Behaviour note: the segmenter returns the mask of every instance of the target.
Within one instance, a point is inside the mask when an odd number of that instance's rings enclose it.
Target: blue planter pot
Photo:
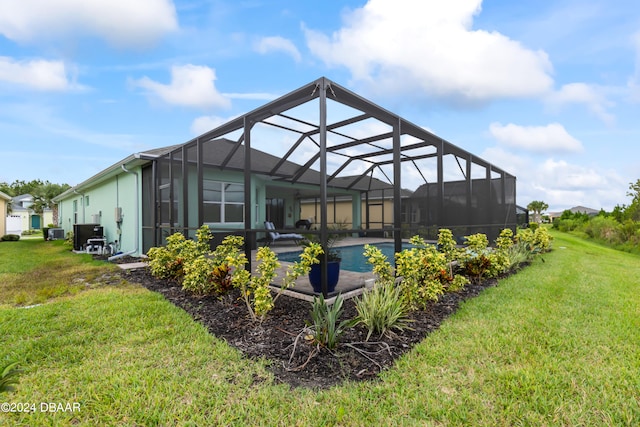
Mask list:
[[[340,261],[329,261],[327,267],[327,272],[328,276],[327,283],[328,288],[327,290],[329,293],[334,292],[339,279],[340,269]],[[309,276],[309,280],[315,293],[322,293],[321,278],[321,273],[320,264],[313,264],[310,271]]]

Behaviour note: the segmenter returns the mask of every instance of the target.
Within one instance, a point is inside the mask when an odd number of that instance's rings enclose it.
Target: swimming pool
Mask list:
[[[364,250],[364,245],[354,245],[334,248],[341,253],[341,269],[356,272],[372,272],[372,266],[367,263],[367,259],[363,256]],[[380,243],[373,245],[379,248],[383,254],[387,256],[389,262],[393,264],[394,260],[394,244],[390,242],[386,243]],[[286,262],[294,262],[299,260],[300,251],[293,252],[286,252],[278,254],[278,260]],[[408,244],[403,244],[403,248],[409,248],[412,246]]]

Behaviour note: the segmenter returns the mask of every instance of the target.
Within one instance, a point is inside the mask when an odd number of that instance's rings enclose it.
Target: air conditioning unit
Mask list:
[[[48,240],[61,240],[65,238],[65,236],[64,229],[60,228],[49,228],[48,231]]]

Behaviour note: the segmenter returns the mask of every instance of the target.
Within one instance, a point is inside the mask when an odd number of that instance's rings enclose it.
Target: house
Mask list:
[[[11,214],[7,216],[7,232],[20,235],[23,231],[32,230],[39,230],[48,225],[53,223],[53,213],[51,209],[45,208],[41,213],[37,213],[33,208],[34,202],[34,197],[30,194],[23,194],[12,198],[12,203]]]
[[[141,255],[151,247],[163,244],[167,236],[179,230],[191,238],[202,224],[207,224],[214,231],[214,245],[226,234],[239,234],[245,237],[247,254],[265,234],[264,221],[272,221],[278,229],[293,228],[299,220],[312,216],[321,241],[326,242],[329,224],[345,219],[351,228],[344,231],[356,236],[362,231],[385,228],[399,252],[404,230],[448,226],[451,209],[476,210],[462,214],[461,218],[472,218],[475,213],[491,212],[482,217],[486,230],[516,226],[515,177],[468,152],[376,105],[330,80],[323,77],[182,144],[133,154],[53,199],[59,206],[60,225],[68,233],[77,224],[94,224],[119,252]],[[403,201],[422,184],[433,184],[426,203],[414,206],[422,210],[416,216],[405,209]],[[464,184],[454,200],[446,194],[452,187],[444,185],[454,176]],[[475,197],[486,197],[481,204],[473,205]],[[474,188],[486,188],[483,193]]]
[[[65,234],[78,230],[74,226],[84,224],[95,224],[101,226],[105,237],[108,243],[113,243],[115,250],[140,255],[146,252],[140,244],[143,231],[141,227],[142,203],[148,203],[148,191],[143,190],[142,169],[152,164],[155,159],[177,147],[177,145],[135,153],[131,155],[57,196],[53,200],[58,206],[58,226],[64,229]],[[82,246],[74,246],[75,249],[82,249]]]
[[[8,205],[12,198],[4,193],[0,191],[0,218],[2,218],[0,221],[0,237],[4,236],[7,232],[7,220]]]
[[[383,235],[386,227],[393,225],[393,186],[379,180],[372,180],[373,188],[361,194],[361,219],[355,223],[360,224],[363,229],[371,230],[366,236]],[[329,224],[338,224],[343,227],[356,228],[355,224],[351,221],[352,199],[342,196],[333,196],[327,202],[327,220]],[[300,199],[301,209],[300,218],[309,219],[311,223],[318,223],[320,204],[319,198]],[[401,189],[401,199],[406,201],[413,192],[406,189]],[[403,223],[412,221],[405,209],[407,205],[403,204],[402,218],[403,216]]]
[[[440,185],[436,183],[426,183],[417,188],[406,202],[406,210],[412,213],[412,223],[425,224],[445,224],[450,229],[458,242],[462,244],[464,236],[478,233],[485,233],[491,242],[497,238],[501,230],[505,228],[505,223],[509,224],[518,223],[519,210],[515,203],[515,177],[505,173],[493,175],[490,167],[486,177],[466,180],[454,180],[445,182]],[[420,234],[426,234],[433,238],[437,237],[437,228],[432,226],[430,230],[425,230]],[[439,208],[433,209],[438,205],[440,197],[444,199]]]
[[[574,214],[579,213],[585,214],[589,216],[594,216],[598,215],[600,211],[592,208],[581,206],[576,206],[567,210]],[[555,218],[559,218],[562,215],[564,211],[560,212],[551,212],[547,213],[547,215],[552,223]]]

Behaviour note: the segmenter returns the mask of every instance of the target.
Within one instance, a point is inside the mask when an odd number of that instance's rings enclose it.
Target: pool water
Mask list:
[[[342,259],[340,268],[344,270],[359,272],[371,272],[372,268],[363,254],[364,252],[364,245],[354,245],[352,246],[348,246],[336,248],[340,253]],[[388,243],[381,243],[373,245],[381,250],[383,254],[387,256],[388,261],[393,264],[394,260],[394,244],[390,242]],[[299,260],[300,251],[293,252],[286,252],[278,254],[278,260],[286,262],[294,262]],[[412,245],[403,244],[403,248],[408,248]]]

